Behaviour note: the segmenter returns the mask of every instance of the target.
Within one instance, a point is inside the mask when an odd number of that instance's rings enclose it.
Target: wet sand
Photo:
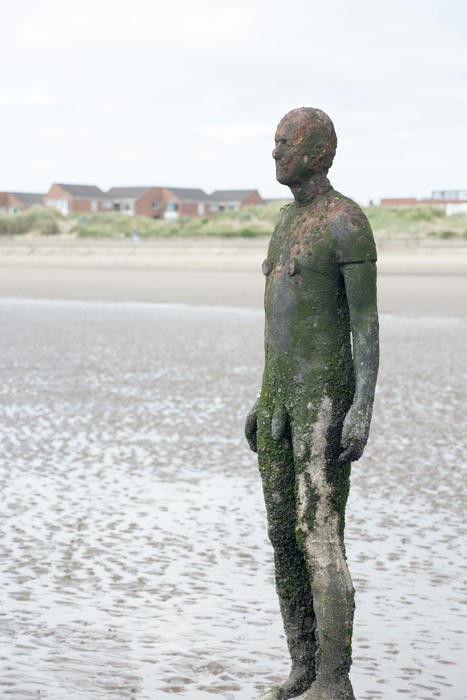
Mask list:
[[[259,386],[262,367],[262,311],[153,304],[1,300],[0,304],[1,436],[0,484],[2,489],[1,530],[0,696],[7,698],[46,698],[52,700],[162,699],[171,695],[192,700],[248,700],[288,675],[288,658],[273,582],[272,560],[256,463],[242,436],[243,418]],[[413,700],[460,700],[467,686],[465,651],[467,644],[465,424],[467,322],[459,318],[405,318],[383,315],[381,368],[371,437],[364,458],[353,467],[346,533],[349,564],[356,589],[353,682],[358,700],[409,698]]]
[[[267,239],[163,240],[141,241],[136,245],[124,240],[92,241],[20,237],[14,239],[0,238],[0,297],[122,301],[167,302],[262,308],[264,280],[259,271],[267,249]],[[427,241],[419,245],[383,240],[379,244],[379,307],[381,312],[408,315],[463,316],[467,314],[467,242]]]

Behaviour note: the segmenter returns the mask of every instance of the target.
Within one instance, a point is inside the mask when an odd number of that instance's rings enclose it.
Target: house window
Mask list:
[[[218,210],[218,206],[214,204],[210,204],[209,207],[209,211],[212,212],[217,212]]]
[[[170,201],[166,203],[166,212],[177,212],[178,210],[178,202],[176,201]]]
[[[91,200],[91,211],[94,213],[98,211],[98,204],[97,200]]]
[[[158,201],[156,200],[152,202],[152,208],[153,210],[157,210],[161,208],[161,203]]]
[[[112,202],[108,200],[103,200],[102,204],[103,208],[103,209],[107,210],[111,210],[112,208]]]
[[[198,215],[201,216],[204,214],[204,203],[198,203]]]

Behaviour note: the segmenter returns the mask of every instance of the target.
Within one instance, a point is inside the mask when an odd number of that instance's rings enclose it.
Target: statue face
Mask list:
[[[288,185],[300,184],[310,178],[311,173],[308,162],[309,158],[304,147],[307,134],[303,124],[293,117],[285,117],[279,124],[275,137],[275,147],[272,154],[276,165],[276,178],[281,184]]]
[[[287,113],[278,126],[275,138],[276,145],[272,155],[276,162],[276,178],[282,184],[290,186],[299,185],[307,181],[314,175],[322,172],[327,173],[334,156],[336,144],[336,139],[333,125],[328,116],[320,110],[308,108],[299,108]]]

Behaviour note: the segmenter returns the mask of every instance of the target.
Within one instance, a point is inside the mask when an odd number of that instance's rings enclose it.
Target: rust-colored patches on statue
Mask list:
[[[350,221],[353,227],[360,229],[366,225],[366,218],[361,211],[360,211],[355,207],[350,208]]]
[[[292,277],[300,272],[300,264],[297,258],[298,257],[292,257],[287,266],[287,271],[289,276]]]
[[[284,268],[284,267],[283,263],[279,261],[272,269],[270,273],[268,274],[267,279],[269,281],[275,279],[280,276]]]
[[[309,126],[307,123],[303,123],[293,130],[292,138],[294,145],[299,145],[308,135],[309,130]]]

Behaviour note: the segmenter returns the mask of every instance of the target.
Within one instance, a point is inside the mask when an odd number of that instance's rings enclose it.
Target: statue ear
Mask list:
[[[322,164],[326,157],[326,152],[327,148],[325,145],[324,147],[320,149],[320,152],[316,159],[316,163],[319,167],[320,169],[322,168]]]

